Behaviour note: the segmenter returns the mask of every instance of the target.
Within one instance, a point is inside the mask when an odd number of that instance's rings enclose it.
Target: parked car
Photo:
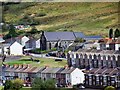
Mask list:
[[[55,59],[55,61],[62,61],[62,59]]]

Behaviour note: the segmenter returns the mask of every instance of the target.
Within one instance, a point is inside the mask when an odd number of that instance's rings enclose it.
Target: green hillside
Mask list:
[[[105,36],[107,35],[109,28],[118,28],[118,3],[86,3],[82,2],[78,3],[72,2],[74,3],[69,2],[53,3],[49,2],[48,4],[47,2],[41,3],[37,3],[33,2],[35,3],[27,3],[13,4],[9,4],[4,7],[4,14],[3,19],[4,17],[5,22],[17,24],[26,23],[32,23],[34,22],[38,30],[55,31],[81,31],[85,33],[86,34],[97,34]]]

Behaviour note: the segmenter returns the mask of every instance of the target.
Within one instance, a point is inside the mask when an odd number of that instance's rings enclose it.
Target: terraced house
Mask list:
[[[110,69],[106,68],[95,68],[88,71],[85,71],[86,75],[85,73],[85,87],[88,87],[101,88],[105,86],[113,86],[119,88],[120,88],[120,68],[108,68]]]
[[[69,52],[67,56],[68,58],[68,65],[71,66],[81,68],[81,69],[86,68],[94,68],[105,67],[109,68],[120,67],[120,51],[108,50],[95,50],[91,49],[87,50],[86,48],[86,50],[82,49],[80,49],[76,52]]]
[[[69,52],[67,56],[68,58],[68,65],[71,66],[76,67],[77,69],[77,67],[84,70],[85,76],[85,86],[88,87],[96,88],[100,88],[110,85],[114,86],[118,88],[120,88],[120,51],[110,50],[99,50],[91,49],[93,50],[89,49],[89,50],[80,49],[76,52]]]
[[[7,80],[10,80],[16,78],[20,78],[24,80],[26,82],[24,82],[27,86],[28,84],[30,85],[32,80],[36,77],[38,77],[44,80],[50,79],[51,78],[56,80],[56,84],[59,86],[71,86],[77,84],[83,83],[84,81],[84,74],[80,69],[71,67],[72,68],[66,67],[51,67],[53,68],[49,67],[35,67],[28,65],[17,65],[9,66],[11,65],[6,65],[3,67],[3,71],[6,73],[3,74]]]

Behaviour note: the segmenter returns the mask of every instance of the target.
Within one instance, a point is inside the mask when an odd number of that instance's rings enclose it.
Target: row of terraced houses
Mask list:
[[[32,80],[37,77],[42,79],[45,80],[49,79],[51,78],[56,80],[56,85],[59,86],[68,86],[72,87],[70,86],[78,84],[81,83],[85,82],[84,81],[84,74],[81,69],[70,67],[46,67],[48,66],[44,67],[35,67],[28,65],[14,65],[12,66],[8,65],[4,65],[2,69],[3,71],[3,75],[4,75],[6,80],[11,80],[15,78],[19,78],[25,81],[24,84],[25,85],[31,85]]]
[[[68,65],[71,67],[72,66],[77,68],[84,69],[85,77],[85,86],[88,87],[97,88],[101,88],[105,86],[111,86],[111,85],[116,87],[120,87],[120,51],[110,50],[95,50],[91,49],[87,50],[79,49],[78,51],[74,52],[69,52],[67,56],[68,58]]]

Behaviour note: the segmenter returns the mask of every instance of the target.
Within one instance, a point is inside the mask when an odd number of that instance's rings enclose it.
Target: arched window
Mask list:
[[[51,41],[49,44],[49,49],[51,49]]]
[[[79,56],[77,52],[76,54],[76,58],[79,58]]]
[[[120,55],[118,55],[117,60],[117,66],[120,67]]]
[[[103,59],[103,66],[106,67],[106,56],[104,54]]]
[[[112,57],[112,67],[117,67],[116,62],[116,58],[114,54]]]

